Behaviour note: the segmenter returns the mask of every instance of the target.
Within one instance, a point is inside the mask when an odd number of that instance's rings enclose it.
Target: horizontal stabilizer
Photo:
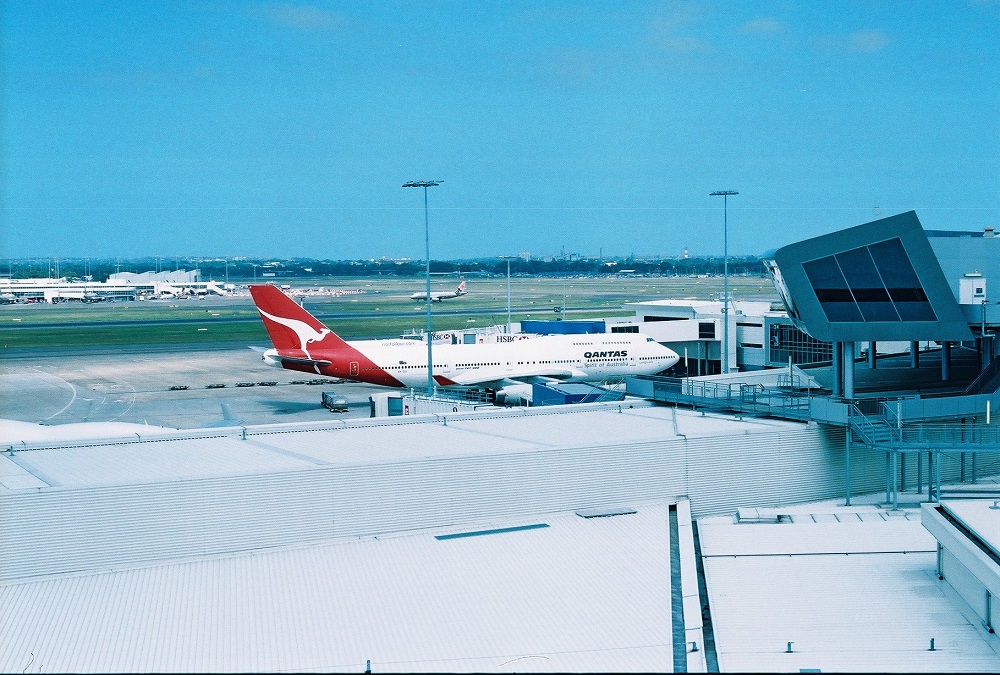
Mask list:
[[[272,357],[284,363],[312,367],[312,366],[325,367],[329,366],[333,363],[328,360],[321,360],[277,355],[277,356]]]

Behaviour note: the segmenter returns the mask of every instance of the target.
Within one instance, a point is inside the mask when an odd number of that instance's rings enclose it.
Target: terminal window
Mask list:
[[[853,249],[807,262],[802,265],[829,322],[875,322],[936,321],[936,316],[899,238],[889,240]]]
[[[828,362],[832,360],[832,343],[818,340],[812,337],[790,324],[779,324],[775,323],[769,325],[769,341],[768,364],[772,366],[779,367],[787,363],[790,358],[794,364],[808,364],[822,362]]]
[[[699,339],[715,339],[715,322],[699,322]]]

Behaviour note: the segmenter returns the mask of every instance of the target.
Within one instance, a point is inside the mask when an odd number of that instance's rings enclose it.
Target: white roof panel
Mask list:
[[[733,519],[713,518],[699,522],[719,665],[722,672],[791,672],[803,669],[818,669],[827,672],[1000,672],[1000,658],[992,645],[994,638],[964,616],[936,574],[936,542],[921,525],[916,509],[892,513],[872,507],[832,509],[825,505],[819,513],[838,515],[838,521],[811,523],[797,515],[809,513],[806,507],[797,507],[794,523],[766,524],[734,523]],[[865,520],[848,517],[854,513],[882,518]],[[935,651],[929,651],[931,638],[935,640]]]
[[[95,486],[152,482],[222,475],[262,473],[307,468],[316,463],[260,447],[255,443],[234,438],[220,438],[207,439],[171,440],[113,445],[84,446],[15,452],[11,459],[19,466],[35,475],[46,484],[55,487]]]
[[[512,524],[546,524],[537,529],[440,540],[443,531],[314,545],[111,572],[59,577],[0,586],[1,671],[56,672],[326,670],[360,672],[370,658],[373,671],[663,671],[672,669],[669,550],[666,505],[642,505],[636,514],[588,520],[566,513]],[[484,529],[513,523],[488,523]]]
[[[961,520],[963,524],[967,527],[996,553],[1000,556],[1000,503],[993,500],[970,499],[972,500],[943,500],[941,503],[943,507]]]

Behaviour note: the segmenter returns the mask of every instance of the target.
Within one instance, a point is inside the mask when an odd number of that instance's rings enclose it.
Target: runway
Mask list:
[[[243,424],[251,425],[370,417],[369,395],[384,388],[358,383],[336,383],[324,377],[325,384],[291,384],[295,381],[314,379],[299,373],[264,366],[258,353],[244,347],[240,349],[168,352],[135,350],[111,354],[104,350],[53,356],[37,354],[3,362],[0,374],[0,397],[6,403],[0,417],[50,425],[83,422],[118,421],[186,429],[204,427],[223,420],[223,402]],[[348,412],[332,413],[320,405],[321,392],[334,390],[348,397]],[[260,382],[275,382],[269,386],[260,386]],[[221,383],[224,387],[206,388]]]

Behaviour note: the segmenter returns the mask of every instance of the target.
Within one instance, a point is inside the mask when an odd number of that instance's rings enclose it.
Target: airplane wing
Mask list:
[[[462,386],[520,383],[528,384],[567,380],[574,378],[581,378],[587,375],[581,371],[564,368],[541,368],[508,370],[502,366],[490,369],[478,368],[475,373],[461,374],[447,379],[450,384]]]

